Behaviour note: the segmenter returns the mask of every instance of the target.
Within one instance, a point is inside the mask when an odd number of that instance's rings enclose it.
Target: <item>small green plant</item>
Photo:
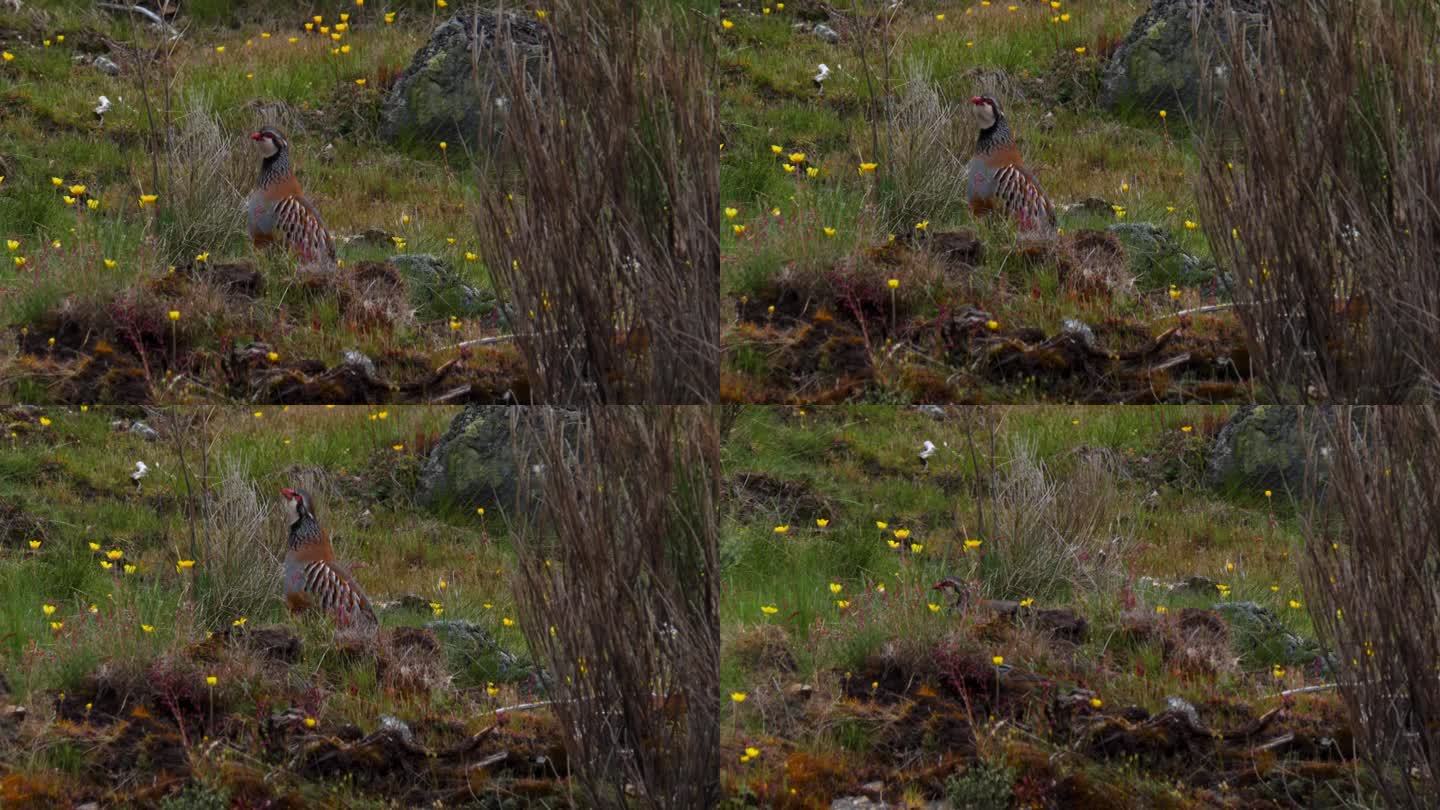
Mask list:
[[[188,786],[181,792],[163,799],[160,804],[161,810],[225,810],[229,805],[229,795],[228,791],[196,783]]]
[[[957,810],[1008,810],[1012,798],[1012,787],[1016,774],[1012,768],[995,765],[982,761],[946,781],[946,797]]]

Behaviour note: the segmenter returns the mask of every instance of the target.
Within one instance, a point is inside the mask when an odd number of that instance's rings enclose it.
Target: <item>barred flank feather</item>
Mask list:
[[[327,259],[333,262],[336,257],[333,241],[313,204],[301,196],[288,196],[275,203],[275,228],[284,244],[306,263]]]
[[[368,599],[349,576],[327,560],[317,560],[305,565],[304,590],[313,595],[321,609],[334,615],[337,625],[343,628],[356,624],[379,625]]]
[[[1001,167],[996,173],[996,194],[1001,200],[1005,211],[1016,217],[1022,230],[1033,230],[1045,225],[1054,228],[1057,222],[1053,206],[1030,174],[1020,166],[1012,164]]]

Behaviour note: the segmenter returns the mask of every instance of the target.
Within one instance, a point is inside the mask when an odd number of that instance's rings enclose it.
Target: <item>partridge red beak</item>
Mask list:
[[[252,140],[258,141],[262,139],[262,133],[258,132],[254,132],[250,136]]]
[[[984,103],[982,97],[976,96],[970,100],[973,105],[980,105]]]
[[[280,491],[283,496],[288,499],[294,499],[297,497],[295,491],[289,488],[282,488]]]

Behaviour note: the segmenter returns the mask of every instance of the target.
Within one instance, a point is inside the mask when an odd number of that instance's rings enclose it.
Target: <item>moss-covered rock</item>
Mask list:
[[[468,511],[481,506],[489,512],[514,513],[520,496],[520,481],[516,445],[534,448],[535,422],[550,408],[530,407],[519,409],[519,443],[512,429],[510,406],[470,405],[456,417],[427,460],[421,473],[418,491],[419,503],[431,509],[459,508]],[[561,411],[565,421],[565,440],[574,442],[579,417],[574,411]],[[532,473],[543,477],[544,471],[538,450],[522,451],[520,455],[537,468]]]
[[[400,143],[434,143],[440,141],[452,142],[456,147],[491,148],[497,140],[508,101],[504,71],[505,53],[495,49],[497,26],[507,27],[522,61],[528,67],[537,65],[544,50],[544,28],[537,21],[513,15],[501,16],[479,10],[471,14],[458,15],[439,25],[386,97],[383,109],[382,135],[389,140]],[[490,139],[483,144],[476,139]]]
[[[1101,103],[1110,109],[1130,107],[1158,110],[1182,111],[1193,117],[1198,114],[1202,88],[1200,65],[1218,51],[1216,39],[1208,31],[1225,31],[1224,22],[1217,17],[1212,0],[1153,0],[1151,7],[1140,17],[1104,69]],[[1236,0],[1235,5],[1241,13],[1241,26],[1252,30],[1265,20],[1269,0]],[[1201,39],[1197,44],[1197,21]]]
[[[1315,433],[1330,422],[1323,408],[1311,409],[1304,421],[1295,406],[1267,405],[1241,406],[1218,434],[1211,448],[1206,473],[1206,483],[1213,487],[1263,489],[1298,495],[1323,488],[1329,468],[1323,460],[1329,455],[1322,436]],[[1308,481],[1308,457],[1312,455],[1321,461]],[[1306,452],[1312,440],[1319,442],[1313,454]]]
[[[452,507],[470,509],[482,507],[492,511],[508,512],[512,510],[519,490],[508,407],[471,405],[455,418],[425,464],[419,486],[419,502],[428,508]]]

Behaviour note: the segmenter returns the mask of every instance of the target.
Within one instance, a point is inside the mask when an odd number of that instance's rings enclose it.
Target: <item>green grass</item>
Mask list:
[[[1253,705],[1256,714],[1274,706],[1274,693],[1325,677],[1289,658],[1275,637],[1252,637],[1237,629],[1218,671],[1208,675],[1167,661],[1158,642],[1132,641],[1119,631],[1127,615],[1175,617],[1185,608],[1209,609],[1218,602],[1256,601],[1301,639],[1315,638],[1293,560],[1300,548],[1298,524],[1289,504],[1256,492],[1212,490],[1201,483],[1209,444],[1230,410],[1223,407],[1009,407],[955,410],[939,421],[911,410],[886,407],[748,408],[741,412],[725,444],[726,487],[734,494],[722,528],[722,685],[725,693],[746,692],[746,703],[730,703],[724,725],[726,751],[763,748],[765,765],[727,765],[727,782],[738,792],[793,774],[797,756],[835,757],[858,768],[905,760],[905,754],[883,747],[868,729],[889,729],[909,700],[890,710],[837,696],[847,677],[884,661],[922,677],[943,649],[988,659],[999,654],[1009,665],[1056,680],[1057,688],[1082,687],[1097,691],[1114,711],[1130,705],[1158,713],[1174,695],[1205,707],[1215,702]],[[1091,478],[1074,478],[1098,449],[1114,460],[1114,513],[1097,536],[1123,535],[1133,541],[1124,557],[1099,568],[1111,572],[1093,586],[1081,579],[1032,588],[996,566],[1012,537],[982,533],[976,491],[976,466],[987,480],[992,456],[985,423],[996,426],[994,468],[1002,479],[1019,463],[1016,446],[1025,445],[1050,479],[1079,503],[1102,497]],[[978,580],[989,598],[1035,601],[1036,608],[1072,607],[1092,623],[1087,640],[1071,653],[1024,627],[997,639],[986,635],[983,618],[956,616],[931,586],[946,575]],[[1096,773],[1112,783],[1142,785],[1169,777],[1148,767],[1128,773],[1102,761]],[[809,683],[815,691],[801,716],[783,708],[785,687]],[[1169,591],[1168,584],[1202,575],[1226,586],[1229,593]],[[1037,717],[1021,723],[1033,743],[1046,737],[1045,723]],[[926,438],[941,448],[924,470],[916,454]],[[1339,712],[1332,696],[1304,712]],[[905,790],[906,776],[891,772],[886,789]],[[965,423],[975,423],[976,465],[966,436]],[[1059,509],[1036,501],[1018,511]],[[859,782],[881,775],[869,769]]]
[[[1192,186],[1197,173],[1196,151],[1182,114],[1110,113],[1098,107],[1101,42],[1123,36],[1147,4],[1133,0],[1111,0],[1054,10],[1041,2],[932,2],[903,5],[889,27],[891,104],[904,104],[910,81],[924,82],[951,111],[952,120],[939,125],[944,152],[957,162],[947,168],[937,150],[906,151],[906,126],[875,119],[872,100],[885,94],[881,27],[832,45],[793,28],[803,10],[758,1],[724,14],[734,27],[720,30],[721,204],[738,212],[722,234],[722,294],[727,300],[770,303],[790,289],[817,306],[845,306],[837,272],[879,284],[896,277],[902,339],[918,342],[929,332],[906,335],[904,327],[971,304],[993,314],[1004,327],[1035,327],[1054,335],[1065,320],[1132,322],[1157,335],[1175,310],[1217,303],[1217,288],[1203,232],[1184,223],[1199,221]],[[1026,160],[1057,207],[1097,196],[1124,211],[1061,213],[1062,249],[1077,232],[1122,223],[1151,223],[1159,228],[1173,251],[1156,256],[1131,242],[1125,268],[1134,283],[1121,279],[1096,293],[1061,279],[1061,264],[1052,256],[1022,260],[1013,226],[996,216],[978,223],[968,210],[960,171],[976,139],[967,102],[994,75],[1003,75],[997,95],[1021,141]],[[975,228],[986,248],[980,268],[946,274],[916,258],[894,267],[866,259],[867,250],[925,220],[931,232]],[[726,369],[743,378],[763,378],[770,369],[743,351],[733,351]],[[985,390],[984,396],[1024,402],[1036,395],[1012,384]],[[1234,328],[1234,316],[1222,312],[1215,321],[1202,319],[1191,327],[1202,334]],[[906,400],[918,395],[898,390],[891,373],[867,387]],[[821,61],[833,69],[818,99],[809,79]],[[782,166],[792,151],[806,154],[801,171],[787,175]],[[1194,271],[1181,268],[1181,250],[1199,260]],[[726,342],[741,348],[743,334],[731,330]],[[871,175],[856,171],[862,161],[879,164]],[[923,115],[914,132],[934,119]]]
[[[0,151],[8,156],[0,189],[0,239],[20,242],[0,258],[0,321],[37,330],[56,319],[97,327],[126,354],[124,313],[162,319],[173,308],[185,314],[179,363],[205,384],[190,387],[188,397],[206,397],[225,387],[207,358],[240,340],[264,340],[289,360],[313,359],[334,366],[346,348],[359,348],[385,369],[435,368],[456,356],[456,342],[497,334],[493,284],[480,261],[472,217],[474,171],[463,144],[391,146],[378,136],[385,79],[401,70],[427,38],[438,12],[430,3],[379,3],[346,9],[351,18],[339,44],[302,27],[313,11],[307,6],[279,16],[266,4],[209,3],[186,9],[187,34],[145,77],[131,64],[116,78],[71,58],[104,51],[103,40],[152,50],[160,44],[150,30],[124,16],[96,12],[87,4],[51,1],[22,12],[0,11],[0,30],[18,32],[3,45],[16,58],[0,66]],[[238,208],[259,169],[245,136],[261,123],[279,123],[290,137],[301,180],[337,240],[340,260],[350,266],[400,253],[434,253],[452,268],[438,281],[413,277],[385,320],[345,309],[344,291],[297,297],[294,262],[275,251],[259,254],[248,244],[239,215],[197,226],[199,215],[217,206]],[[212,180],[189,179],[198,163],[167,155],[151,136],[166,103],[155,87],[169,83],[171,118],[178,133],[194,110],[212,117],[221,139],[202,148],[203,155],[227,148],[233,153]],[[255,300],[226,298],[206,284],[172,285],[165,275],[205,251],[212,262],[252,262],[264,273],[265,291]],[[0,356],[0,391],[37,402],[57,399],[53,380],[76,372],[69,356]],[[377,229],[404,240],[404,245],[346,243],[342,237]],[[159,361],[146,364],[152,395],[165,396]],[[90,112],[102,93],[113,101],[102,127]],[[72,184],[87,187],[74,206],[61,200]],[[464,301],[461,284],[479,291],[480,303]],[[338,11],[317,8],[331,26],[339,23]],[[161,199],[144,209],[137,198],[153,192]],[[398,13],[393,25],[382,21],[386,10]],[[351,52],[331,54],[341,44]]]
[[[83,789],[93,774],[95,750],[73,736],[78,727],[54,719],[52,706],[67,694],[88,696],[103,682],[143,706],[153,690],[197,690],[215,703],[211,731],[227,738],[236,754],[259,732],[255,719],[289,707],[316,716],[322,730],[348,723],[370,731],[384,714],[400,717],[422,735],[441,734],[454,717],[473,734],[494,707],[533,698],[532,668],[520,627],[504,620],[518,615],[507,584],[512,557],[503,520],[476,514],[473,503],[426,513],[412,501],[421,462],[413,443],[444,432],[456,408],[357,408],[316,406],[216,410],[203,438],[196,426],[186,427],[188,476],[181,466],[166,411],[148,418],[163,436],[154,443],[110,425],[126,415],[103,407],[44,411],[46,424],[28,418],[14,424],[0,446],[0,642],[0,672],[8,688],[7,702],[27,706],[38,722],[0,758],[0,768],[27,776],[4,786],[7,798],[24,794],[32,780],[57,778],[70,789]],[[441,634],[441,651],[432,665],[421,656],[346,650],[334,640],[334,625],[314,612],[291,618],[278,590],[256,593],[221,555],[238,552],[243,566],[267,567],[284,554],[284,528],[272,519],[260,533],[239,536],[228,553],[223,541],[194,548],[184,505],[189,487],[200,487],[200,444],[208,451],[206,487],[222,495],[233,478],[254,487],[265,515],[278,508],[276,492],[320,471],[321,519],[342,559],[377,606],[414,594],[440,608],[381,607],[379,613],[385,634],[440,618],[471,622],[495,641],[492,647]],[[264,631],[277,627],[298,634],[303,656],[291,666],[269,664],[233,648],[202,656],[210,634]],[[229,790],[238,778],[214,759],[196,754],[196,768],[220,768],[196,783]],[[317,797],[337,787],[322,780],[289,776],[290,788]],[[517,740],[550,733],[538,717],[520,722]],[[136,460],[145,460],[152,471],[137,492],[127,478]],[[354,785],[355,800],[377,800],[389,787]],[[209,529],[224,538],[227,523],[217,522]],[[377,667],[377,655],[390,656],[388,668]]]

